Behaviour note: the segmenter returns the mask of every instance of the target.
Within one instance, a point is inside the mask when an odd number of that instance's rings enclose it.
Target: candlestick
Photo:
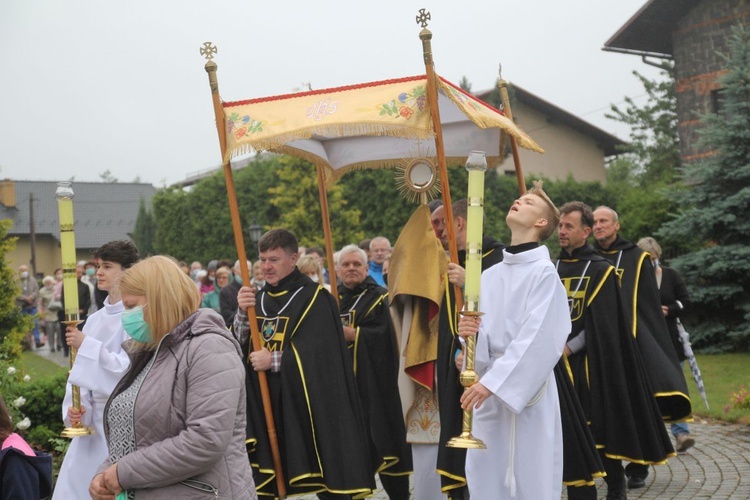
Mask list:
[[[467,225],[464,297],[466,307],[460,314],[468,316],[482,316],[478,309],[482,268],[483,201],[484,195],[484,179],[487,168],[485,153],[481,151],[472,151],[467,159],[466,168],[468,172]],[[462,429],[461,435],[453,438],[447,443],[447,447],[479,449],[485,449],[486,445],[480,440],[471,435],[472,427],[473,408],[463,410]],[[464,351],[465,369],[460,376],[460,381],[465,390],[478,381],[479,377],[475,370],[475,351],[476,341],[475,336],[466,337],[466,346]]]
[[[63,323],[67,326],[71,325],[76,326],[81,323],[79,315],[78,287],[76,269],[76,254],[74,224],[73,201],[74,194],[70,182],[59,182],[56,194],[58,205],[63,275],[63,289],[65,308],[64,312],[65,316]],[[70,438],[88,435],[92,434],[92,430],[80,423],[64,428],[61,434],[62,437]],[[80,399],[80,390],[78,386],[72,385],[72,399],[73,407],[80,412],[81,408]],[[70,366],[72,370],[77,353],[77,349],[70,346]]]

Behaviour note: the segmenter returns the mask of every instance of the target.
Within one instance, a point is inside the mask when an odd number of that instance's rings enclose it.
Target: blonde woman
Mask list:
[[[298,261],[297,266],[301,273],[311,278],[315,282],[320,284],[326,288],[330,293],[330,285],[325,283],[324,278],[323,271],[318,259],[315,255],[305,255],[300,257]]]
[[[131,368],[114,390],[104,410],[104,429],[109,446],[109,457],[99,468],[89,487],[92,498],[103,500],[124,492],[131,498],[146,499],[204,498],[257,499],[245,447],[246,414],[245,377],[239,345],[226,328],[222,316],[210,309],[199,309],[200,296],[193,281],[183,273],[175,261],[165,256],[154,256],[140,262],[127,271],[121,280],[120,287],[125,310],[122,319],[123,327],[131,339],[123,345],[131,360]]]

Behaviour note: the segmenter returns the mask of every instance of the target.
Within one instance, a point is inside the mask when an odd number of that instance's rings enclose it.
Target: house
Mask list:
[[[511,107],[514,121],[538,143],[545,149],[544,155],[520,148],[519,156],[525,177],[533,173],[554,180],[563,180],[571,174],[576,181],[606,182],[605,159],[618,154],[618,146],[624,146],[626,142],[514,84],[509,84],[509,90]],[[497,107],[499,106],[499,91],[494,89],[478,93],[478,98]],[[511,176],[516,176],[512,157],[508,156],[498,167],[498,172]]]
[[[9,236],[17,237],[16,248],[7,256],[10,266],[15,267],[32,262],[32,223],[34,236],[33,241],[34,266],[37,276],[50,275],[61,265],[60,234],[57,201],[55,195],[58,183],[50,181],[17,181],[5,179],[0,182],[0,219],[13,221],[8,232]],[[77,260],[91,260],[93,252],[106,242],[119,239],[128,239],[134,228],[141,200],[150,208],[151,199],[157,190],[153,185],[139,183],[110,183],[72,182]]]
[[[725,64],[719,53],[728,54],[727,39],[733,25],[750,23],[750,3],[746,0],[650,0],[627,21],[604,45],[604,50],[641,56],[647,64],[650,58],[665,59],[674,61],[674,72],[680,145],[683,163],[699,159],[710,153],[697,147],[701,114],[721,111],[721,89],[716,80],[725,72]]]

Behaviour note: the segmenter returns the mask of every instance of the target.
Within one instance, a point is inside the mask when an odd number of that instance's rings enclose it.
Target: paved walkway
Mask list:
[[[724,424],[696,419],[695,423],[691,425],[691,432],[696,441],[695,447],[673,459],[666,466],[652,467],[644,489],[629,490],[628,499],[704,499],[719,500],[730,499],[745,500],[750,499],[750,426],[735,424]],[[34,353],[52,360],[65,367],[69,366],[69,358],[65,358],[61,352],[51,353],[46,345]],[[389,500],[380,487],[372,498],[376,500]],[[599,497],[603,499],[606,495],[606,485],[599,479]],[[316,496],[302,496],[299,500],[315,500]]]

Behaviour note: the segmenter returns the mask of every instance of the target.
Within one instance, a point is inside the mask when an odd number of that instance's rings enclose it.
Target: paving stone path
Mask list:
[[[750,499],[750,426],[738,424],[727,424],[697,419],[695,423],[691,424],[691,432],[697,444],[687,452],[672,459],[664,466],[652,467],[644,489],[629,490],[628,499],[678,499],[723,500],[727,499],[746,500]],[[59,352],[51,353],[46,346],[36,351],[38,355],[49,358],[62,366],[69,366],[69,361]],[[372,499],[377,500],[389,500],[378,483],[378,489]],[[603,480],[598,480],[599,498],[606,498],[606,486]],[[302,500],[316,500],[315,495],[295,497]]]

